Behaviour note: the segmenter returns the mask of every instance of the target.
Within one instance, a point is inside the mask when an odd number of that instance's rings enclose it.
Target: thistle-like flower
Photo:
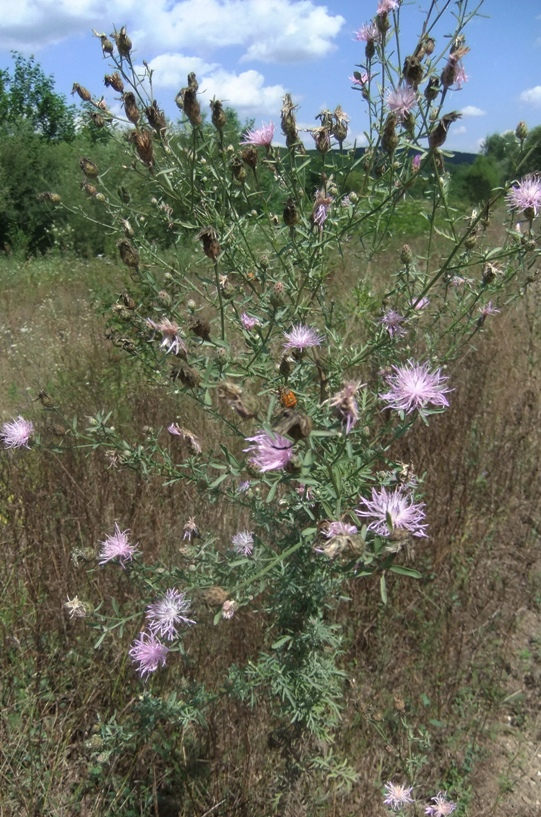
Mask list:
[[[183,528],[183,541],[191,542],[195,538],[200,538],[200,532],[198,527],[195,521],[195,517],[189,517]]]
[[[187,348],[185,343],[180,334],[180,327],[175,323],[166,318],[162,319],[160,322],[156,322],[149,318],[146,322],[149,327],[162,333],[162,341],[160,345],[167,353],[172,352],[176,355],[182,352],[187,355]]]
[[[164,667],[169,649],[158,640],[153,633],[140,632],[139,639],[136,639],[129,652],[130,657],[134,663],[138,663],[137,671],[141,677],[156,671],[160,665]]]
[[[252,532],[245,530],[234,535],[231,541],[234,549],[237,554],[245,556],[250,556],[253,552],[254,540]]]
[[[285,469],[291,460],[293,453],[293,442],[280,434],[269,432],[263,430],[253,436],[245,439],[253,444],[243,451],[252,454],[251,460],[252,464],[262,472],[273,470],[281,470]]]
[[[457,807],[455,803],[446,799],[445,793],[439,792],[432,800],[433,805],[426,806],[425,813],[431,817],[448,817]]]
[[[397,9],[400,4],[400,0],[380,0],[377,10],[377,15],[380,16],[384,14],[388,14],[389,12]]]
[[[20,415],[14,421],[3,423],[0,430],[0,437],[5,448],[19,448],[24,447],[29,448],[28,442],[34,430],[34,426],[32,421],[26,420]]]
[[[383,802],[394,810],[398,810],[402,808],[402,806],[413,802],[411,795],[412,787],[407,787],[403,785],[391,783],[390,781],[385,784],[385,797]]]
[[[158,635],[169,640],[174,639],[178,634],[177,627],[180,625],[187,626],[195,623],[195,621],[187,618],[185,614],[190,610],[191,603],[185,596],[185,594],[175,589],[169,589],[161,599],[147,607],[147,611],[146,616],[149,622],[149,627],[153,635]]]
[[[404,336],[406,334],[406,330],[402,325],[407,319],[392,309],[388,309],[379,322],[386,328],[391,338]]]
[[[526,216],[530,220],[537,216],[541,203],[541,175],[537,174],[529,174],[513,187],[507,196],[507,202],[509,209],[523,210]]]
[[[260,146],[268,148],[271,146],[274,135],[275,127],[273,122],[266,124],[264,122],[260,129],[252,129],[247,131],[244,135],[244,140],[239,143],[242,145],[249,145]]]
[[[329,404],[335,408],[336,412],[342,421],[345,427],[345,434],[349,434],[351,430],[357,422],[359,417],[358,406],[355,395],[362,384],[358,381],[349,381],[344,384],[344,388],[329,400]]]
[[[409,86],[402,86],[394,90],[389,92],[387,96],[387,105],[390,111],[396,115],[400,121],[403,121],[417,103],[417,95],[415,90]]]
[[[358,530],[357,526],[345,523],[341,521],[331,521],[328,525],[324,533],[325,537],[329,539],[339,536],[351,536],[357,534]]]
[[[379,42],[382,36],[375,23],[371,22],[363,25],[355,34],[355,39],[366,43],[371,42]]]
[[[428,363],[420,364],[410,360],[403,366],[393,365],[394,373],[387,376],[388,391],[378,396],[387,403],[387,407],[409,414],[417,409],[421,415],[425,414],[429,406],[437,408],[446,408],[449,404],[445,395],[452,390],[445,387],[445,382],[449,379],[442,375],[440,368],[431,373]]]
[[[102,565],[113,560],[117,560],[124,569],[126,561],[131,561],[136,552],[136,545],[132,545],[129,540],[129,528],[122,532],[115,521],[115,531],[113,535],[107,536],[105,540],[101,543],[102,547],[99,556],[100,560],[98,564]]]
[[[333,201],[333,198],[329,196],[325,196],[322,191],[318,190],[316,193],[316,198],[313,210],[311,216],[311,221],[322,231],[326,220],[328,216],[329,209]]]
[[[500,313],[500,310],[496,308],[492,301],[489,302],[477,310],[481,313],[481,316],[485,317],[496,314]]]
[[[425,537],[427,524],[423,522],[425,516],[424,503],[416,503],[410,490],[405,486],[399,486],[389,492],[384,486],[379,491],[373,487],[371,500],[360,498],[361,506],[354,512],[360,517],[372,519],[367,528],[382,537],[390,537],[395,531],[407,531],[412,535],[418,537]]]
[[[245,312],[241,314],[240,319],[242,325],[247,331],[251,331],[257,326],[261,325],[261,321],[256,317],[250,316]]]
[[[302,351],[307,348],[319,346],[325,340],[324,336],[317,333],[317,331],[303,324],[299,324],[292,327],[291,331],[283,333],[287,341],[284,345],[284,349],[296,349]]]

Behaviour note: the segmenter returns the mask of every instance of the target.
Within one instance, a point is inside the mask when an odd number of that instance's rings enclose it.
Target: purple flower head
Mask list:
[[[419,169],[421,164],[421,154],[415,154],[415,155],[412,160],[412,168],[414,172],[418,172]]]
[[[451,285],[456,288],[458,288],[464,284],[466,280],[462,277],[457,275],[453,277],[451,281]]]
[[[417,103],[417,96],[416,92],[412,87],[406,86],[402,86],[394,90],[389,92],[387,96],[387,107],[402,121]]]
[[[386,328],[391,338],[404,336],[406,332],[405,328],[401,325],[406,319],[394,310],[388,309],[379,322]]]
[[[358,528],[354,525],[348,524],[341,521],[334,521],[329,523],[324,535],[329,539],[338,536],[354,535],[358,533]]]
[[[329,209],[333,201],[333,197],[325,196],[321,190],[317,190],[315,198],[315,204],[311,216],[312,221],[319,229],[321,231],[328,216]]]
[[[101,543],[102,547],[99,555],[100,559],[99,564],[102,565],[108,562],[116,559],[125,568],[125,561],[131,561],[136,552],[136,545],[132,545],[129,541],[129,529],[121,531],[117,523],[115,521],[115,531],[113,535],[107,536],[105,540]]]
[[[469,79],[461,62],[458,62],[455,69],[455,76],[454,83],[456,90],[461,90],[463,86]]]
[[[358,406],[355,395],[362,384],[358,381],[349,381],[344,384],[344,388],[340,391],[329,400],[330,405],[336,409],[336,412],[340,417],[345,426],[345,433],[349,434],[351,430],[357,422],[359,417]]]
[[[391,11],[396,10],[399,6],[401,0],[380,0],[377,10],[377,15],[380,16],[384,14],[387,14]]]
[[[245,439],[254,444],[243,450],[252,454],[251,463],[262,472],[273,470],[282,470],[288,465],[293,455],[293,442],[280,434],[265,431],[261,431],[253,437]]]
[[[200,532],[197,525],[195,521],[195,517],[189,517],[183,528],[183,540],[192,541],[192,539],[200,537]]]
[[[28,442],[34,430],[34,426],[32,422],[24,419],[20,414],[14,421],[3,423],[0,430],[0,437],[5,448],[19,448],[24,447],[29,448]]]
[[[541,175],[537,174],[529,174],[513,187],[507,196],[507,203],[509,208],[525,211],[527,218],[532,218],[538,214],[539,207],[541,206]]]
[[[479,311],[483,317],[500,313],[500,310],[495,307],[491,300],[487,304],[479,308],[478,312]]]
[[[248,480],[246,480],[239,483],[237,490],[238,493],[243,493],[249,490],[251,486],[251,482]]]
[[[361,506],[355,511],[358,516],[373,519],[368,525],[368,529],[383,537],[390,537],[394,530],[408,531],[415,537],[426,537],[425,530],[428,524],[422,522],[425,518],[424,503],[416,503],[412,494],[405,486],[399,486],[389,492],[384,486],[379,491],[373,487],[371,500],[360,498]]]
[[[167,430],[171,435],[180,437],[187,442],[192,453],[197,454],[201,453],[202,449],[200,442],[196,435],[188,429],[182,427],[177,423],[171,423],[167,428]]]
[[[289,332],[284,333],[287,342],[284,345],[284,349],[296,349],[302,351],[307,348],[318,346],[325,340],[324,336],[318,334],[317,331],[303,324],[299,324],[292,327]]]
[[[238,533],[233,536],[231,541],[234,549],[237,554],[245,556],[250,556],[253,552],[254,540],[252,532],[246,530]]]
[[[403,366],[393,365],[394,373],[387,376],[388,391],[378,396],[387,403],[387,407],[409,414],[417,409],[422,416],[429,405],[439,408],[446,408],[449,404],[445,395],[451,390],[444,385],[448,378],[442,375],[440,368],[433,372],[429,370],[428,363],[418,364],[410,360]]]
[[[239,143],[242,145],[247,145],[262,146],[267,148],[271,146],[274,135],[275,126],[272,122],[267,124],[263,123],[261,129],[254,129],[247,131],[244,135],[245,139]]]
[[[395,810],[399,810],[402,806],[414,802],[411,796],[412,788],[390,782],[385,785],[385,795],[384,804],[390,806],[391,809]]]
[[[366,43],[370,42],[381,41],[381,33],[374,22],[369,23],[365,24],[355,33],[355,39]]]
[[[348,77],[351,83],[358,86],[363,87],[368,83],[370,79],[370,75],[366,72],[364,72],[357,77],[353,76]]]
[[[160,346],[165,349],[167,353],[172,352],[176,355],[182,352],[187,353],[187,348],[183,340],[180,335],[180,327],[175,323],[166,318],[159,322],[156,322],[149,318],[146,322],[149,327],[162,333],[162,341]]]
[[[190,610],[191,603],[185,596],[185,594],[175,589],[169,589],[161,599],[147,607],[147,611],[146,616],[149,622],[149,627],[153,635],[158,635],[169,640],[171,640],[178,635],[177,626],[195,624],[195,622],[183,615]]]
[[[439,792],[432,800],[433,805],[427,806],[424,813],[433,817],[448,817],[456,808],[456,804],[446,798],[445,793]]]
[[[129,652],[132,661],[139,664],[137,668],[138,673],[142,677],[157,670],[160,665],[165,666],[167,654],[169,652],[168,648],[164,645],[155,637],[154,633],[149,634],[144,632],[140,632],[139,639],[136,639]]]
[[[253,330],[257,326],[261,325],[261,321],[256,317],[252,317],[245,312],[241,314],[240,319],[243,327],[248,331]]]
[[[422,310],[427,307],[430,303],[430,299],[425,296],[419,299],[414,298],[409,301],[409,307],[416,310]]]

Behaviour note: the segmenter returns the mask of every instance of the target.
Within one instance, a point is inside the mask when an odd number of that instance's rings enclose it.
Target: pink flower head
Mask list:
[[[349,434],[351,430],[357,422],[359,417],[358,406],[355,395],[362,384],[358,381],[349,381],[344,384],[344,388],[340,391],[329,400],[330,405],[335,407],[337,413],[345,426],[345,434]]]
[[[402,806],[414,802],[411,796],[412,788],[390,782],[385,785],[385,794],[386,796],[383,802],[394,810],[399,810]]]
[[[252,453],[251,462],[262,472],[273,470],[282,470],[288,465],[293,455],[293,442],[280,434],[265,431],[261,431],[253,437],[245,439],[253,444],[243,451]]]
[[[185,594],[175,589],[169,589],[161,599],[147,607],[147,611],[146,616],[149,621],[149,628],[154,635],[159,635],[164,638],[171,640],[178,635],[177,626],[195,624],[195,622],[183,615],[190,610],[191,603],[185,596]]]
[[[401,324],[407,319],[392,309],[388,309],[379,322],[386,328],[391,338],[396,336],[399,337],[403,336],[407,333],[405,329]]]
[[[487,304],[479,308],[478,312],[479,311],[483,317],[500,313],[500,310],[496,308],[492,301],[489,301]]]
[[[311,217],[312,222],[317,225],[320,231],[321,231],[328,216],[329,209],[333,201],[333,197],[325,196],[322,191],[318,190],[316,193],[316,198],[314,208]]]
[[[107,536],[105,540],[101,543],[102,547],[99,555],[100,559],[99,564],[102,565],[110,561],[117,559],[123,568],[126,561],[131,561],[136,552],[136,545],[132,545],[129,541],[129,528],[122,532],[115,521],[115,531],[113,535]]]
[[[252,532],[246,530],[238,533],[233,536],[231,541],[234,549],[237,554],[245,556],[250,556],[253,552],[254,540]]]
[[[164,645],[155,637],[154,633],[149,634],[141,631],[138,640],[136,639],[129,652],[132,661],[139,664],[137,670],[141,677],[157,670],[160,665],[164,667],[169,649]]]
[[[370,75],[366,72],[362,73],[357,76],[350,76],[349,78],[350,82],[354,85],[360,86],[362,88],[368,83],[370,79]]]
[[[0,432],[0,437],[5,448],[19,448],[24,447],[29,448],[28,442],[34,430],[34,426],[32,422],[24,419],[20,414],[16,419],[10,422],[6,422],[2,424]]]
[[[341,521],[332,521],[328,526],[324,534],[328,539],[338,536],[354,535],[358,533],[358,528],[354,525],[348,524]]]
[[[180,437],[187,442],[190,449],[193,454],[200,454],[202,450],[201,443],[195,434],[189,430],[180,426],[178,423],[171,423],[167,428],[167,430],[171,435]]]
[[[539,207],[541,206],[541,175],[537,174],[529,174],[513,187],[507,196],[507,203],[509,208],[525,211],[527,218],[532,218],[538,214]]]
[[[462,64],[462,62],[458,62],[455,69],[455,76],[454,83],[456,90],[461,90],[463,86],[469,79]]]
[[[411,360],[402,366],[393,365],[394,373],[387,376],[388,391],[378,396],[387,403],[387,407],[409,414],[417,409],[422,416],[426,412],[427,406],[431,405],[437,408],[446,408],[449,404],[445,395],[451,390],[445,387],[445,382],[449,379],[441,374],[441,369],[431,372],[427,363],[423,364],[418,364]]]
[[[166,318],[159,322],[156,322],[151,319],[147,319],[146,323],[151,328],[162,333],[162,341],[160,346],[165,349],[167,353],[172,352],[176,355],[182,352],[187,353],[187,348],[183,340],[180,335],[180,329],[178,325]]]
[[[267,148],[271,146],[274,135],[275,126],[273,122],[266,124],[264,122],[260,129],[254,129],[247,131],[244,135],[245,139],[239,143],[242,145],[247,145],[262,146]]]
[[[418,172],[419,169],[421,164],[421,154],[415,154],[415,155],[412,159],[412,168],[414,172]]]
[[[251,331],[257,326],[261,325],[261,321],[256,317],[252,317],[245,312],[241,314],[240,319],[243,326],[247,331]]]
[[[381,41],[381,33],[374,22],[369,23],[365,24],[355,33],[355,40],[369,43],[367,42]]]
[[[395,90],[390,91],[387,96],[387,104],[390,110],[402,121],[417,103],[417,96],[416,92],[412,87],[406,86],[401,86]]]
[[[425,296],[419,299],[415,297],[409,301],[409,307],[416,310],[422,310],[427,307],[430,303],[430,299]]]
[[[456,804],[448,800],[443,792],[439,792],[432,800],[433,805],[427,806],[424,813],[433,817],[448,817],[456,808]]]
[[[317,331],[303,324],[299,324],[292,327],[289,332],[284,333],[287,342],[284,345],[284,349],[296,349],[302,351],[307,348],[318,346],[325,340],[324,336],[318,334]]]
[[[453,277],[451,281],[451,285],[456,288],[460,287],[465,283],[465,279],[458,275],[453,276]]]
[[[395,10],[399,7],[399,0],[380,0],[377,10],[377,15],[380,16],[388,13]]]
[[[195,538],[200,538],[200,532],[197,525],[195,521],[195,517],[189,517],[183,528],[183,541],[191,542]]]
[[[369,530],[374,531],[378,536],[388,537],[396,530],[408,531],[415,537],[426,537],[425,530],[428,524],[422,522],[425,517],[424,503],[415,503],[414,498],[410,490],[404,486],[399,486],[389,492],[384,486],[379,491],[373,487],[371,500],[360,498],[361,507],[355,511],[358,516],[372,519],[368,526]]]

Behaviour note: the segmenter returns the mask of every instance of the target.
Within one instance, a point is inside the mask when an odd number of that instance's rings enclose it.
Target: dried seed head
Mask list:
[[[451,124],[461,118],[462,114],[455,111],[443,116],[436,126],[429,134],[429,144],[430,148],[438,148],[442,146],[446,140],[448,131]]]
[[[163,137],[165,134],[167,124],[165,116],[159,107],[156,100],[153,100],[152,105],[145,107],[145,112],[149,123],[156,133]]]
[[[202,123],[200,107],[196,94],[197,94],[198,84],[195,73],[191,72],[188,76],[188,85],[180,90],[175,99],[178,108],[184,112],[193,128],[199,127]]]
[[[140,160],[148,167],[152,166],[153,162],[153,145],[151,132],[147,130],[133,130],[128,135],[128,139],[135,147]]]
[[[85,181],[81,182],[81,189],[90,197],[95,197],[97,193],[97,188],[93,185],[87,182],[88,181]]]
[[[104,126],[105,122],[104,118],[99,113],[95,112],[91,112],[90,111],[89,116],[93,123],[97,128],[100,128]]]
[[[242,155],[236,154],[232,158],[229,165],[232,172],[234,178],[237,182],[242,183],[246,178],[246,169],[245,171]]]
[[[45,191],[37,194],[37,200],[41,202],[48,201],[54,204],[61,204],[61,197],[59,194],[48,191]]]
[[[440,79],[436,76],[432,76],[429,80],[428,84],[425,89],[424,94],[425,98],[430,102],[434,100],[438,95],[440,91],[441,87]]]
[[[228,592],[221,587],[217,586],[213,586],[200,591],[200,594],[203,601],[210,606],[223,605],[228,599]]]
[[[138,269],[140,260],[138,251],[136,250],[128,239],[120,239],[117,243],[122,262],[127,266],[133,269]]]
[[[416,56],[409,56],[405,58],[403,69],[403,74],[404,78],[409,85],[416,90],[423,79],[423,68],[418,57]]]
[[[140,117],[140,112],[137,106],[136,101],[135,95],[131,92],[125,92],[123,95],[123,104],[126,116],[132,124],[137,125]]]
[[[295,226],[299,221],[299,214],[296,205],[295,201],[293,197],[289,197],[286,202],[283,212],[283,219],[286,226],[291,227]]]
[[[115,41],[119,54],[123,58],[129,58],[132,47],[132,42],[127,34],[126,27],[122,26],[119,32],[115,30],[111,35]]]
[[[399,143],[399,139],[396,133],[396,129],[397,119],[395,113],[389,113],[385,122],[384,129],[382,136],[382,148],[391,156],[394,152]]]
[[[101,43],[102,51],[104,56],[111,56],[113,52],[113,43],[110,41],[105,33],[98,33],[95,29],[91,29],[94,36],[100,39]]]
[[[214,98],[209,103],[212,111],[211,118],[212,123],[217,130],[221,135],[221,133],[227,122],[227,118],[221,101]]]
[[[173,381],[180,380],[182,384],[190,388],[195,388],[201,380],[200,374],[193,368],[180,358],[176,357],[173,363],[170,376]]]
[[[212,227],[202,228],[197,237],[203,242],[203,251],[207,257],[214,261],[217,259],[221,251],[221,248],[215,231]]]
[[[320,153],[325,154],[329,150],[331,145],[330,140],[330,130],[325,127],[320,127],[311,132],[315,141],[316,148]]]
[[[105,75],[104,79],[104,83],[106,87],[111,87],[118,93],[124,93],[124,84],[119,72],[115,72],[110,75]]]
[[[188,324],[189,329],[197,336],[206,341],[210,341],[210,323],[204,318],[194,315],[189,317]]]
[[[87,178],[97,178],[99,174],[97,166],[91,161],[83,157],[78,161],[83,172]]]
[[[72,90],[71,94],[77,93],[82,100],[86,102],[91,102],[91,95],[89,91],[84,87],[77,83],[73,83]]]
[[[243,150],[241,154],[242,161],[255,171],[257,166],[258,158],[257,149],[252,145],[247,145]]]

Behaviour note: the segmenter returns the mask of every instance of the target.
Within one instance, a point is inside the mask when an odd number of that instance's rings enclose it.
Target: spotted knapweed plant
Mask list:
[[[403,6],[398,0],[383,0],[357,32],[359,63],[352,72],[349,106],[360,106],[366,115],[366,148],[348,145],[348,117],[341,106],[319,112],[309,134],[298,129],[294,97],[287,93],[274,122],[236,132],[221,101],[213,98],[206,117],[201,109],[196,75],[191,73],[175,98],[182,122],[171,124],[154,98],[151,69],[135,61],[130,38],[123,27],[102,45],[111,67],[104,82],[117,93],[117,105],[110,107],[76,83],[75,90],[94,107],[93,121],[125,145],[124,182],[111,187],[107,169],[82,158],[83,192],[97,201],[94,217],[117,236],[119,258],[126,268],[126,287],[112,311],[106,335],[153,382],[179,398],[179,415],[163,417],[162,427],[132,443],[113,427],[108,406],[79,437],[81,445],[106,448],[112,465],[160,475],[168,486],[189,485],[227,520],[227,537],[201,525],[186,506],[180,528],[183,545],[177,566],[156,570],[119,521],[106,523],[98,559],[101,571],[122,569],[136,581],[144,630],[134,625],[129,655],[144,684],[165,676],[173,663],[186,661],[187,641],[197,638],[198,623],[211,609],[216,627],[230,628],[232,619],[250,614],[260,630],[259,647],[244,663],[235,663],[207,699],[232,694],[254,706],[265,697],[278,719],[320,739],[329,739],[340,718],[342,693],[341,634],[334,613],[352,583],[379,580],[384,601],[388,573],[414,578],[421,574],[404,558],[413,540],[430,548],[430,509],[422,502],[422,483],[413,466],[397,461],[393,445],[410,427],[448,409],[455,389],[450,364],[526,284],[537,256],[536,221],[541,200],[541,181],[537,176],[520,177],[520,151],[516,182],[465,214],[450,203],[445,141],[461,114],[449,106],[450,92],[464,86],[469,49],[464,30],[479,7],[464,0]],[[424,228],[414,250],[406,243],[397,252],[393,232],[413,199]],[[27,446],[33,426],[20,418],[2,429],[5,445]],[[499,203],[510,213],[502,246],[491,246],[487,231]],[[399,35],[402,15],[418,15],[419,37],[407,42]],[[393,808],[410,801],[410,790],[388,784],[386,803]],[[92,618],[105,639],[114,622],[97,611]],[[194,418],[205,417],[205,435],[193,431]],[[441,804],[436,798],[426,813],[437,814]]]

